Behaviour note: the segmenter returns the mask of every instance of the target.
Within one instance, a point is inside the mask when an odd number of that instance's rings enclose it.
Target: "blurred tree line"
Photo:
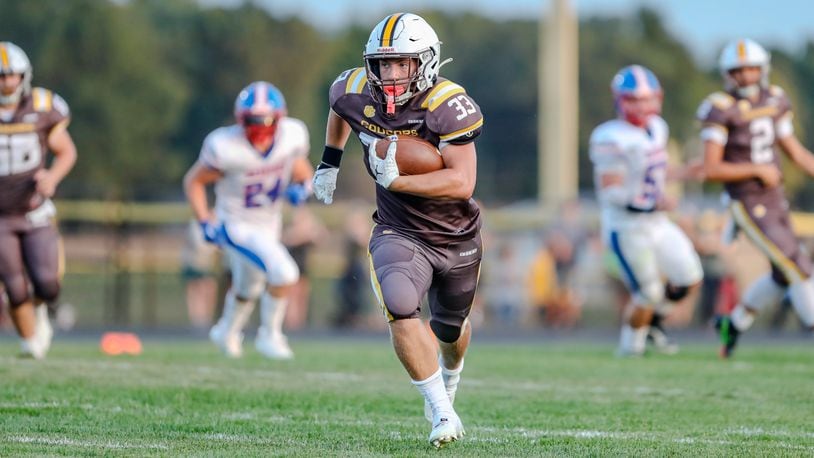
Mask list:
[[[161,200],[181,198],[180,177],[197,156],[202,139],[212,129],[231,122],[232,105],[237,92],[251,80],[267,80],[279,86],[287,98],[290,115],[304,120],[311,129],[312,161],[318,162],[324,139],[328,87],[342,70],[362,65],[362,49],[374,24],[352,25],[337,33],[326,33],[297,18],[279,19],[248,1],[236,9],[204,8],[192,0],[30,0],[0,0],[0,40],[14,41],[27,52],[34,65],[34,84],[52,89],[66,98],[73,111],[72,133],[80,151],[80,162],[59,191],[62,198]],[[441,58],[454,57],[454,63],[444,67],[441,74],[464,85],[485,112],[486,126],[479,144],[478,197],[490,204],[500,204],[536,196],[537,94],[537,19],[497,21],[471,13],[454,15],[418,10],[433,26],[443,42]],[[699,68],[681,40],[669,34],[657,13],[644,9],[627,18],[592,17],[580,23],[580,185],[583,190],[592,187],[587,141],[593,127],[614,115],[609,80],[621,66],[639,62],[655,70],[666,90],[664,114],[687,157],[700,154],[694,112],[705,95],[721,87],[721,79],[715,68]],[[796,107],[798,135],[806,142],[806,133],[814,130],[814,42],[799,56],[773,50],[772,80],[786,89]],[[364,177],[359,143],[352,141],[344,160],[338,192],[339,197],[372,196],[372,183]],[[799,196],[814,195],[811,182],[792,172],[788,180]],[[814,210],[814,203],[799,199],[802,205]]]

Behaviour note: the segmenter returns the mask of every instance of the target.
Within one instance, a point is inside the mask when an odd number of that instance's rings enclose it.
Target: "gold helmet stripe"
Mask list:
[[[738,60],[741,62],[745,61],[747,57],[746,50],[746,43],[742,40],[738,42],[737,49]]]
[[[382,33],[380,44],[381,47],[388,47],[392,46],[393,39],[393,35],[397,24],[400,19],[405,13],[398,13],[392,15],[387,19],[384,27]]]
[[[7,49],[5,45],[0,45],[0,68],[6,68],[10,66],[9,61],[9,59]]]

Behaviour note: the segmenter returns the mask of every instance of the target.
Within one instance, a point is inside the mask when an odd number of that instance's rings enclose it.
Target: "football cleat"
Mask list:
[[[733,324],[729,316],[720,316],[715,318],[715,327],[719,332],[722,345],[719,355],[723,358],[727,358],[731,357],[737,342],[740,332]]]
[[[294,355],[289,345],[285,336],[279,333],[269,333],[265,327],[259,328],[255,342],[255,346],[258,352],[271,359],[288,360],[293,359]]]
[[[44,359],[47,351],[43,348],[40,340],[35,336],[28,339],[24,339],[20,341],[21,347],[21,351],[20,356],[24,358],[31,358],[39,360]]]
[[[664,331],[660,326],[651,326],[646,339],[651,342],[658,352],[668,355],[673,355],[678,353],[679,347]]]
[[[240,358],[242,355],[242,351],[243,333],[229,333],[226,326],[220,322],[210,329],[209,336],[210,340],[217,345],[225,355],[231,358]]]
[[[437,448],[441,448],[447,444],[463,438],[465,431],[460,418],[453,412],[447,412],[445,413],[440,413],[434,418],[433,425],[429,438],[430,444]]]

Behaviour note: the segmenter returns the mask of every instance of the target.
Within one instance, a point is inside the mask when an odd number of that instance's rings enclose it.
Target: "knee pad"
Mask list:
[[[434,320],[430,320],[430,326],[433,332],[440,341],[447,343],[454,343],[459,339],[462,331],[462,326],[458,325],[456,326],[447,324]]]
[[[686,297],[690,290],[690,286],[674,286],[668,283],[665,286],[664,296],[671,302],[677,302]]]
[[[27,302],[31,299],[27,282],[23,275],[20,275],[13,278],[5,278],[5,285],[6,291],[9,301],[10,308],[15,308]]]
[[[384,272],[380,281],[381,298],[388,312],[394,320],[414,318],[418,317],[420,299],[416,288],[407,272],[397,267],[393,267]]]
[[[654,306],[662,302],[664,298],[665,292],[664,286],[659,282],[650,282],[641,284],[640,289],[634,296],[634,299],[637,304],[641,306]]]
[[[59,294],[61,287],[59,280],[55,278],[54,279],[44,280],[39,280],[34,283],[34,292],[35,296],[44,301],[49,302],[56,300]]]

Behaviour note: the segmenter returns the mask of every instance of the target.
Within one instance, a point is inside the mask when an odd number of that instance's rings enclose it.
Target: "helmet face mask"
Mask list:
[[[652,116],[657,116],[661,114],[663,97],[663,91],[658,80],[653,72],[641,65],[633,65],[623,68],[617,72],[612,81],[611,86],[617,112],[621,118],[638,127],[644,127]]]
[[[769,87],[770,55],[762,46],[750,39],[738,39],[727,44],[722,51],[719,60],[719,70],[725,82],[725,89],[736,92],[743,97],[753,97],[759,94],[761,88]],[[760,77],[755,81],[745,81],[747,78],[734,78],[733,71],[746,68],[756,67],[760,69]]]
[[[371,33],[365,48],[364,57],[371,97],[378,103],[385,107],[384,115],[391,116],[395,115],[396,106],[401,106],[417,95],[431,87],[436,81],[441,64],[440,59],[440,42],[434,31],[425,20],[416,15],[408,13],[397,13],[387,17],[378,24]],[[381,61],[394,62],[393,59],[408,59],[415,64],[414,73],[411,63],[411,73],[405,79],[393,80],[383,80],[381,76]]]
[[[271,83],[261,81],[252,83],[242,90],[237,97],[234,111],[236,122],[243,127],[244,133],[248,141],[258,150],[265,151],[273,145],[279,122],[286,114],[286,105],[282,93]]]
[[[23,96],[29,94],[31,91],[32,67],[28,58],[24,51],[16,45],[10,42],[0,42],[0,74],[16,74],[21,75],[21,81],[12,92],[0,91],[0,106],[11,105],[17,104]]]

